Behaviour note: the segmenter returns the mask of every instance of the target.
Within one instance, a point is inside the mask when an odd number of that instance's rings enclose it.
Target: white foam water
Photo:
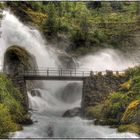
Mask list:
[[[25,48],[28,51],[36,57],[37,63],[39,67],[56,67],[60,63],[57,58],[57,54],[55,54],[55,50],[52,50],[51,47],[49,47],[41,36],[41,35],[38,30],[32,28],[32,29],[27,26],[26,26],[19,21],[15,16],[8,11],[3,11],[3,18],[1,22],[1,26],[0,31],[2,32],[0,40],[1,44],[0,49],[0,63],[1,67],[3,65],[4,53],[9,46],[14,45],[18,45]]]
[[[129,60],[129,59],[124,57],[122,53],[118,50],[108,49],[103,49],[93,54],[87,55],[79,59],[79,64],[80,68],[87,68],[94,71],[103,71],[107,70],[120,71],[127,69],[129,67],[133,67],[138,63],[131,61],[133,60]]]
[[[74,107],[80,106],[81,102],[81,93],[74,93],[80,95],[78,99],[73,102],[66,102],[60,98],[63,94],[63,90],[70,82],[46,82],[46,89],[39,89],[41,96],[33,96],[28,92],[30,106],[32,114],[32,118],[34,121],[34,125],[24,126],[24,130],[17,132],[13,133],[8,137],[13,138],[46,138],[50,137],[55,138],[134,138],[139,137],[135,134],[131,133],[118,133],[116,129],[109,128],[108,126],[98,126],[94,125],[92,121],[86,120],[79,117],[69,118],[63,118],[62,115],[65,111]],[[39,67],[57,67],[62,64],[57,58],[57,53],[56,55],[55,50],[48,46],[42,37],[40,33],[36,29],[32,29],[22,23],[12,14],[8,11],[4,11],[4,17],[2,20],[0,31],[2,32],[0,39],[0,65],[3,65],[4,54],[7,48],[12,45],[16,45],[23,46],[28,51],[36,57],[37,63]],[[98,71],[108,69],[120,70],[131,66],[131,62],[127,61],[122,56],[121,59],[119,54],[113,50],[107,49],[109,50],[103,50],[99,52],[81,59],[79,61],[80,68],[84,67]],[[77,90],[74,91],[78,92]]]

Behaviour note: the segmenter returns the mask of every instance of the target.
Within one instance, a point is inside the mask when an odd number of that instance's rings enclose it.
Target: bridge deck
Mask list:
[[[66,81],[64,80],[70,81],[68,80],[73,81],[81,81],[85,78],[87,77],[83,77],[77,76],[78,77],[70,76],[72,77],[68,76],[48,76],[34,75],[27,75],[29,76],[25,75],[24,74],[24,79],[27,80],[61,80]]]

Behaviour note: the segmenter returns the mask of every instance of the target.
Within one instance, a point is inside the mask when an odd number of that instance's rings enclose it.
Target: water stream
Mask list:
[[[110,128],[107,126],[97,126],[93,124],[93,121],[85,120],[79,117],[69,118],[63,118],[62,116],[65,111],[74,107],[80,107],[81,103],[81,97],[82,95],[81,90],[79,90],[79,86],[83,86],[81,82],[77,82],[78,86],[74,88],[76,90],[71,89],[72,94],[71,95],[64,92],[69,84],[74,82],[47,81],[43,81],[45,86],[44,89],[38,89],[40,92],[40,96],[33,96],[28,92],[30,106],[32,115],[32,119],[34,120],[34,124],[29,126],[24,126],[24,129],[11,135],[12,138],[45,138],[49,137],[62,138],[136,138],[138,135],[131,133],[118,133],[116,129]],[[4,64],[3,63],[4,53],[7,48],[12,45],[17,45],[25,47],[28,51],[36,57],[37,63],[39,67],[53,67],[57,68],[59,66],[63,67],[57,56],[55,49],[50,46],[45,42],[40,33],[36,29],[30,28],[22,23],[12,14],[4,10],[5,15],[2,21],[0,31],[2,32],[0,40],[1,45],[0,48],[0,65]],[[110,49],[105,49],[93,54],[84,57],[77,60],[80,68],[87,68],[92,69],[98,71],[109,69],[116,70],[122,70],[134,65],[131,61],[125,59],[121,53]]]

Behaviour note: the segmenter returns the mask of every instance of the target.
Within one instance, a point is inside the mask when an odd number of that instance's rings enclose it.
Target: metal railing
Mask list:
[[[20,75],[27,76],[36,76],[34,75],[41,76],[49,76],[47,77],[51,76],[55,77],[55,76],[59,77],[57,76],[62,77],[86,77],[90,76],[90,71],[84,71],[76,69],[47,69],[45,70],[33,70],[25,71]]]
[[[61,69],[63,68],[58,69],[46,68],[48,69],[44,69],[32,70],[25,71],[22,73],[20,73],[20,75],[27,76],[41,76],[56,77],[88,77],[94,75],[105,75],[109,73],[110,72],[112,72],[113,75],[122,75],[122,74],[126,72],[124,71],[102,71],[98,72],[100,71],[95,71],[80,69]]]

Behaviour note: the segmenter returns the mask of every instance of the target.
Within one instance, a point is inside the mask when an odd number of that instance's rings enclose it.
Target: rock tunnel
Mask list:
[[[8,74],[13,75],[17,75],[17,74],[22,72],[24,70],[31,70],[37,68],[37,65],[35,57],[32,55],[26,50],[22,47],[15,45],[14,46],[10,46],[6,51],[4,57],[4,72],[6,72]]]
[[[35,87],[40,87],[38,86],[42,84],[41,83],[36,81],[26,81],[19,75],[22,73],[26,70],[33,70],[38,68],[37,65],[37,63],[35,57],[31,54],[25,49],[22,47],[15,45],[11,46],[6,50],[4,57],[4,65],[3,70],[8,76],[12,81],[15,87],[17,87],[20,91],[23,97],[23,103],[22,103],[26,110],[28,111],[28,101],[27,90],[29,91],[33,89]]]

